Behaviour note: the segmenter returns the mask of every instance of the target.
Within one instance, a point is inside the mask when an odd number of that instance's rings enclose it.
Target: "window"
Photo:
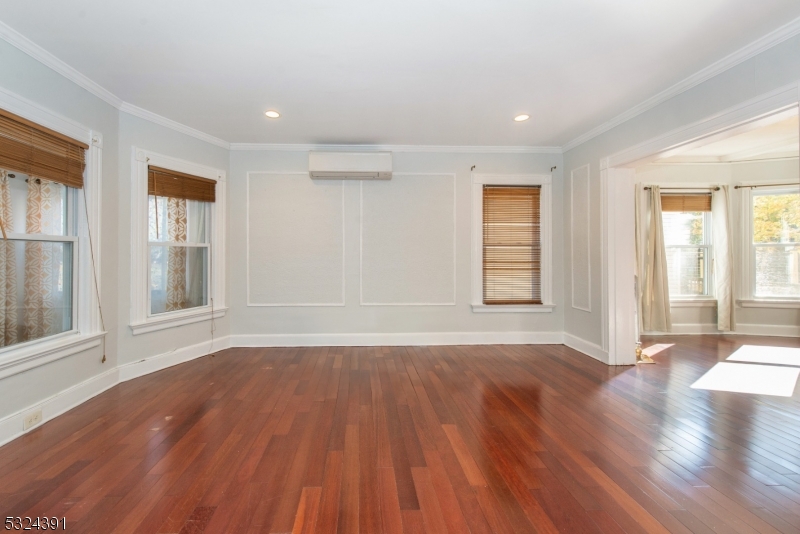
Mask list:
[[[663,194],[662,199],[662,217],[669,284],[670,299],[680,299],[709,297],[713,295],[711,280],[713,255],[711,233],[711,196],[707,194]]]
[[[176,311],[208,305],[209,269],[209,240],[210,206],[214,201],[215,182],[154,167],[148,169],[148,203],[149,275],[150,315]]]
[[[4,110],[0,110],[0,234],[0,348],[43,339],[67,332],[78,331],[77,294],[78,270],[77,257],[81,243],[78,235],[79,189],[84,187],[85,153],[88,145]]]
[[[0,217],[7,239],[0,240],[0,347],[43,338],[72,330],[75,321],[73,301],[76,241],[75,232],[75,189],[58,183],[28,176],[21,173],[0,171]]]
[[[483,303],[487,305],[518,304],[542,304],[541,289],[540,190],[540,186],[513,187],[483,185]]]
[[[796,188],[776,188],[752,191],[751,196],[751,272],[752,296],[758,299],[800,299],[800,194]]]
[[[472,178],[473,217],[472,244],[472,310],[479,313],[494,312],[553,312],[551,261],[552,254],[551,219],[551,175],[486,175],[474,174]]]
[[[226,188],[225,171],[134,148],[132,192],[132,238],[131,331],[136,335],[225,316],[225,202]]]

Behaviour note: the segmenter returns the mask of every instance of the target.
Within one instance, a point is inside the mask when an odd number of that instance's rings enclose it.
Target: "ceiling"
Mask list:
[[[694,144],[689,145],[686,150],[679,150],[666,157],[657,160],[656,163],[725,163],[796,157],[800,154],[800,123],[798,119],[798,111],[796,107],[787,112],[781,113],[775,121],[766,120],[764,125],[754,124],[754,128],[749,128],[745,125],[729,135],[717,134],[706,143]]]
[[[800,16],[798,0],[608,0],[407,0],[400,2],[355,0],[231,1],[188,0],[117,2],[105,0],[0,0],[0,20],[127,102],[227,141],[261,143],[323,143],[533,146],[560,146],[760,37]],[[265,119],[266,109],[281,111],[281,119]],[[511,119],[522,112],[532,119],[518,124]]]

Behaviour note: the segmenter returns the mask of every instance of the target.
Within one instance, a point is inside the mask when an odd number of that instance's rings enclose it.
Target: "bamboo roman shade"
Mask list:
[[[661,194],[662,212],[711,212],[711,194]]]
[[[148,170],[148,195],[160,196],[207,202],[215,202],[215,193],[216,181],[149,165]]]
[[[30,176],[60,183],[70,187],[82,188],[85,163],[85,151],[88,145],[20,117],[4,110],[0,109],[0,168],[26,174]]]
[[[483,186],[483,303],[489,305],[516,304],[541,304],[541,289],[540,186],[523,187]]]

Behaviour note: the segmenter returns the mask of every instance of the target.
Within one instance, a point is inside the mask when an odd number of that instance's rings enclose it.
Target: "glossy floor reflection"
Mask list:
[[[525,346],[233,349],[122,384],[0,449],[0,510],[7,516],[66,516],[68,532],[168,533],[345,532],[473,532],[797,533],[800,529],[800,409],[799,396],[780,397],[691,389],[700,377],[745,344],[799,346],[798,340],[724,336],[681,336],[645,339],[645,345],[671,345],[655,354],[656,365],[612,368],[563,346]]]

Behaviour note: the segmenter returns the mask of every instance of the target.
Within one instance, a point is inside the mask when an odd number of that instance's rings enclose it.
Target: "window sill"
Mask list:
[[[152,317],[144,321],[130,325],[133,335],[137,335],[204,321],[212,319],[212,312],[210,307],[204,307],[199,309],[184,311],[167,313]],[[228,307],[214,308],[213,315],[213,319],[224,317]]]
[[[94,348],[101,344],[101,338],[105,336],[105,332],[90,334],[69,333],[57,336],[53,339],[49,338],[27,343],[18,347],[10,347],[0,354],[0,379],[8,377],[46,364],[65,357]]]
[[[737,303],[740,307],[747,308],[761,308],[784,309],[800,309],[800,300],[779,300],[754,299],[750,300],[738,300]]]
[[[555,304],[530,305],[496,305],[472,304],[472,309],[474,313],[550,313],[555,309]]]
[[[690,299],[670,300],[670,308],[684,308],[707,307],[716,307],[717,303],[716,299],[703,298],[705,299]]]

